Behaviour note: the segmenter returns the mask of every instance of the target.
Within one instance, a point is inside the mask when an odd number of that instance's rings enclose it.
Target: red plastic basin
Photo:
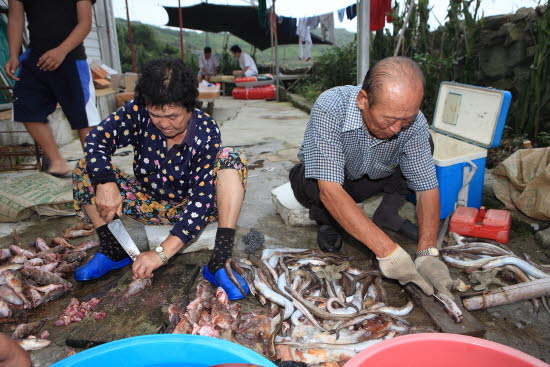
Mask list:
[[[454,367],[540,367],[549,365],[542,361],[515,349],[493,342],[478,338],[452,334],[429,333],[423,334],[406,335],[383,341],[363,351],[347,362],[343,367]]]

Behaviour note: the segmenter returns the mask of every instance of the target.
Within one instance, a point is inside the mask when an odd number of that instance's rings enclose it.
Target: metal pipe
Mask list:
[[[275,50],[275,70],[276,92],[276,100],[279,101],[280,99],[280,86],[279,73],[278,50],[278,37],[277,32],[278,34],[277,22],[275,10],[275,1],[277,0],[273,0],[272,9],[272,15],[271,20],[275,22],[275,28],[271,27],[271,28],[275,30],[273,37]]]
[[[180,42],[181,58],[183,62],[184,60],[184,49],[183,34],[182,19],[182,15],[181,0],[178,0],[178,12],[179,20],[180,38]]]
[[[369,69],[370,37],[370,0],[359,0],[357,18],[358,16],[357,35],[358,39],[357,52],[357,83],[362,84],[364,78]]]
[[[134,47],[132,31],[129,12],[128,0],[125,0],[126,4],[127,25],[128,31],[129,46],[131,50],[131,56],[133,71],[135,73],[137,73],[136,61]]]

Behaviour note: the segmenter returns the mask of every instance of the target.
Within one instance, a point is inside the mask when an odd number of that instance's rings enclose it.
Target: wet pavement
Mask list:
[[[288,181],[288,171],[297,161],[296,154],[301,143],[307,120],[306,114],[287,103],[259,101],[238,101],[225,97],[216,101],[214,117],[221,126],[223,145],[241,149],[247,157],[250,166],[248,188],[239,220],[238,237],[234,252],[237,257],[243,255],[244,244],[238,239],[251,228],[256,228],[266,235],[266,247],[283,246],[305,248],[316,248],[316,227],[287,227],[278,215],[274,213],[271,201],[271,190]],[[486,338],[516,348],[550,363],[550,315],[543,310],[537,316],[533,314],[531,304],[527,301],[472,313],[487,329]],[[53,321],[58,318],[72,296],[84,300],[124,287],[129,281],[129,267],[112,272],[100,280],[79,284],[74,288],[73,293],[29,312],[29,322],[45,318],[49,320],[44,328],[50,332],[52,344],[43,350],[31,352],[35,367],[46,366],[65,357],[70,350],[65,344],[65,338],[79,324],[62,327],[53,327]],[[32,242],[37,235],[49,239],[59,234],[62,229],[75,223],[78,219],[70,217],[40,221],[34,217],[29,220],[16,224],[0,224],[0,247],[8,247],[11,243],[10,233],[13,226],[17,229],[25,243]],[[527,252],[540,262],[550,263],[550,256],[540,248],[532,237],[513,234],[509,245],[520,253]],[[347,241],[342,252],[353,257],[360,264],[370,257],[369,250],[354,241]],[[406,296],[396,282],[384,281],[392,305],[401,305],[406,302]],[[178,263],[202,265],[207,261],[210,253],[203,251],[192,255],[179,255]],[[416,307],[408,318],[416,326],[429,327],[433,326],[428,317]],[[140,245],[145,247],[146,238],[142,225],[128,220],[132,235]],[[81,157],[80,145],[76,141],[62,148],[65,157],[74,161]],[[116,155],[113,163],[130,173],[132,155]],[[414,243],[390,233],[394,240],[410,252],[414,253]],[[414,219],[414,208],[409,202],[402,210],[402,215]],[[369,200],[367,212],[373,212],[380,199]],[[1,331],[8,332],[14,325],[0,325]],[[131,152],[130,147],[117,152]],[[467,280],[467,275],[460,274],[461,279]],[[459,274],[453,269],[454,276]]]

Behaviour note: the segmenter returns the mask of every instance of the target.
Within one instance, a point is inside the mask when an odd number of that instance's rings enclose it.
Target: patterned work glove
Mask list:
[[[418,273],[431,283],[438,292],[443,293],[452,298],[453,297],[450,291],[453,285],[448,268],[442,261],[435,257],[431,256],[423,256],[416,258],[415,263]]]
[[[396,250],[389,256],[382,258],[378,258],[380,269],[383,275],[389,278],[396,279],[402,285],[412,282],[419,286],[426,295],[433,295],[433,288],[418,272],[409,254],[403,249],[398,244]]]

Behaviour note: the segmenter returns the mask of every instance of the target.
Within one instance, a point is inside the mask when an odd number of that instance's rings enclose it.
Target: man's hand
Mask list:
[[[104,184],[98,184],[96,188],[96,192],[95,203],[96,207],[101,218],[107,223],[113,220],[115,214],[122,216],[122,196],[119,189],[117,184],[113,182],[109,182]]]
[[[9,59],[5,66],[5,71],[8,77],[12,79],[17,81],[21,79],[17,77],[15,75],[19,66],[19,61],[17,57],[14,57]]]
[[[41,56],[38,61],[37,65],[41,70],[46,71],[53,71],[57,69],[61,64],[64,60],[67,54],[66,52],[61,49],[62,48],[57,47],[48,51]]]
[[[402,285],[412,282],[419,286],[426,295],[433,295],[433,288],[418,272],[409,254],[398,245],[393,253],[386,257],[378,258],[380,269],[383,275],[389,278],[396,279]]]
[[[152,251],[148,251],[140,254],[135,261],[132,266],[133,275],[134,279],[153,278],[153,271],[155,270],[163,264],[162,260],[156,252]]]
[[[420,256],[415,261],[416,268],[419,274],[423,276],[426,280],[432,284],[436,291],[446,294],[452,298],[452,294],[450,292],[453,282],[450,276],[448,268],[442,261],[435,257],[431,256]]]

